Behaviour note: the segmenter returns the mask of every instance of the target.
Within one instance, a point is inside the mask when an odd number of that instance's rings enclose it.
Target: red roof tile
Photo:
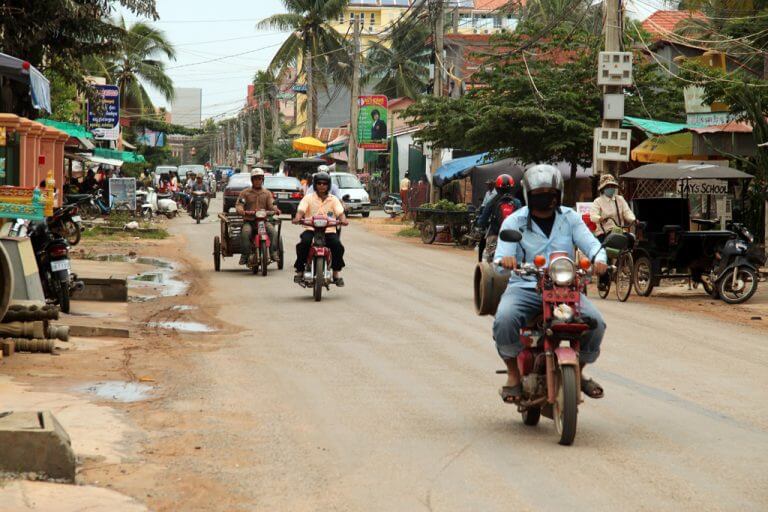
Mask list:
[[[500,9],[506,6],[511,3],[507,0],[475,0],[474,4],[474,8],[478,10],[495,10]],[[519,5],[525,5],[525,1],[520,0]]]
[[[642,27],[648,32],[653,35],[655,39],[662,39],[667,35],[675,31],[683,21],[693,19],[705,20],[706,16],[702,13],[697,11],[659,10],[650,15],[646,20],[642,22]]]

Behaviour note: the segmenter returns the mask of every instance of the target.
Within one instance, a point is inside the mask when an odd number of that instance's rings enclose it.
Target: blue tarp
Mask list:
[[[480,164],[486,164],[493,161],[489,159],[486,159],[490,153],[485,153],[464,157],[452,160],[438,168],[433,176],[433,184],[437,186],[441,186],[453,180],[465,177],[471,169]]]

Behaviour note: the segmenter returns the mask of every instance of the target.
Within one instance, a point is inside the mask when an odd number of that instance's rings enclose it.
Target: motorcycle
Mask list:
[[[81,233],[82,229],[81,225],[82,219],[78,213],[78,204],[68,204],[62,207],[54,209],[53,215],[47,219],[48,226],[52,233],[64,237],[71,246],[77,245],[81,238]]]
[[[297,282],[300,286],[313,289],[313,296],[315,301],[321,301],[323,288],[329,291],[332,281],[331,258],[331,250],[326,246],[325,239],[326,230],[329,228],[334,228],[341,225],[340,221],[321,215],[317,215],[308,219],[302,219],[300,224],[314,228],[314,236],[305,267],[305,271],[301,280]]]
[[[765,264],[766,258],[764,249],[754,243],[754,237],[743,224],[729,222],[725,228],[736,233],[737,237],[727,241],[724,246],[716,251],[714,265],[707,279],[703,281],[706,291],[715,298],[719,298],[728,304],[740,304],[747,301],[756,293],[759,279],[759,268]]]
[[[403,213],[402,198],[394,194],[390,194],[387,198],[383,205],[383,209],[386,214],[390,215],[390,217],[395,218]]]
[[[255,228],[251,241],[251,250],[249,258],[246,264],[249,269],[255,274],[261,272],[261,276],[266,276],[269,263],[277,261],[278,270],[282,270],[284,265],[284,252],[281,234],[281,222],[278,217],[275,221],[275,213],[264,210],[257,211],[244,211],[244,217],[246,220],[250,218],[255,220]],[[270,240],[267,229],[267,222],[277,222],[277,241]],[[271,253],[270,249],[273,243],[278,243],[278,260],[273,260],[270,255]]]
[[[524,348],[517,357],[517,364],[520,371],[523,393],[518,409],[525,425],[536,426],[543,415],[554,420],[560,444],[569,446],[574,442],[577,425],[578,405],[581,401],[579,354],[581,336],[596,327],[596,320],[580,316],[581,294],[590,280],[590,270],[594,260],[583,258],[576,264],[566,252],[552,252],[548,263],[543,255],[536,255],[533,264],[527,263],[512,271],[521,276],[534,276],[537,280],[537,291],[542,297],[542,313],[520,331],[520,338]],[[620,234],[610,234],[601,246],[622,251],[628,244],[627,236]],[[515,230],[503,230],[499,236],[504,242],[519,242],[523,234]],[[500,260],[494,260],[495,266],[500,265]],[[507,373],[503,370],[496,373]]]
[[[70,272],[71,266],[69,256],[69,247],[65,239],[51,232],[48,228],[47,223],[30,223],[27,228],[32,244],[44,293],[47,299],[59,305],[62,312],[70,313],[70,293],[84,288],[83,282],[77,280],[77,275]]]
[[[484,232],[477,223],[482,215],[478,215],[471,233],[471,237],[478,243],[478,261],[483,261],[492,262],[496,249],[498,236],[491,233],[500,231],[501,225],[507,217],[511,215],[516,209],[513,202],[513,196],[509,195],[505,195],[496,205],[497,210],[495,214],[491,216],[488,227]]]
[[[206,206],[207,196],[206,192],[202,191],[193,191],[190,206],[190,210],[194,219],[195,219],[197,224],[199,225],[204,215],[204,211]]]
[[[142,215],[146,220],[150,220],[153,215],[164,215],[169,219],[174,218],[178,212],[178,204],[171,197],[170,193],[159,194],[154,188],[150,187],[143,191],[137,192],[137,202],[140,195],[142,202]]]

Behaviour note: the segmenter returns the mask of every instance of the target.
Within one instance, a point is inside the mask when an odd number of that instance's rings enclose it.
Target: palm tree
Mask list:
[[[429,77],[429,67],[431,51],[426,42],[430,34],[430,30],[426,24],[419,22],[415,17],[405,19],[393,25],[389,36],[386,41],[377,41],[372,44],[367,56],[363,81],[366,83],[375,82],[374,89],[376,93],[385,95],[391,98],[400,97],[408,97],[414,99],[424,91],[427,85]]]
[[[165,64],[160,58],[164,56],[171,60],[175,59],[175,50],[163,32],[144,22],[136,22],[128,29],[124,18],[120,17],[115,24],[123,30],[115,52],[105,58],[93,59],[88,63],[90,70],[103,73],[120,88],[121,110],[142,114],[153,110],[153,105],[144,84],[153,88],[162,94],[165,99],[170,101],[174,95],[173,80],[165,73]]]
[[[280,137],[280,127],[278,97],[279,89],[277,83],[277,79],[274,74],[267,70],[265,71],[257,71],[254,77],[253,82],[255,88],[254,92],[259,101],[260,119],[264,116],[263,109],[264,103],[268,103],[270,107],[271,126],[272,144],[277,144]]]
[[[274,15],[257,23],[257,29],[273,29],[292,32],[280,47],[270,63],[269,70],[274,76],[282,76],[290,67],[299,66],[299,75],[304,76],[308,86],[307,95],[312,107],[308,113],[308,131],[314,135],[317,116],[317,89],[327,90],[329,83],[333,83],[348,85],[350,81],[350,64],[349,46],[342,35],[329,24],[345,10],[349,0],[283,0],[287,13]],[[308,77],[308,69],[311,63],[312,74]]]

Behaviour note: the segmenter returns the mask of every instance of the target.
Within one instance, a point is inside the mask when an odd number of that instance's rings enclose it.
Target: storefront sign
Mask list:
[[[678,194],[683,195],[728,195],[728,182],[724,180],[708,179],[710,180],[678,180]]]
[[[101,100],[102,109],[100,115],[89,103],[88,108],[88,125],[96,140],[109,140],[114,141],[118,140],[120,131],[119,124],[119,111],[120,107],[119,88],[113,85],[94,85]]]
[[[716,126],[725,124],[735,119],[735,116],[727,112],[709,112],[705,113],[691,113],[687,114],[687,125],[691,128],[701,128],[711,126]]]
[[[358,127],[357,131],[358,139],[358,147],[366,150],[387,151],[387,140],[388,130],[387,126],[388,98],[382,95],[373,95],[371,96],[360,96],[358,99],[359,110],[358,117]]]

